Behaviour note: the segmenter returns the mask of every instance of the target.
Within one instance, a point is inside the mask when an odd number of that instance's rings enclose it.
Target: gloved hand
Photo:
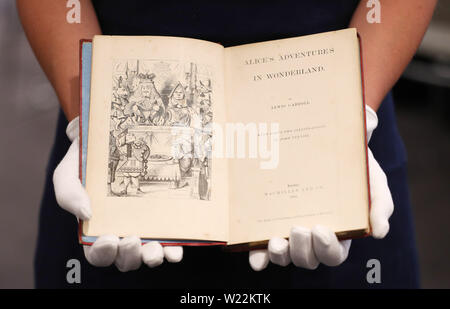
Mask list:
[[[273,238],[269,240],[268,249],[262,250],[254,250],[249,252],[249,261],[252,268],[256,271],[260,271],[267,267],[269,260],[273,263],[283,266],[287,266],[292,261],[294,265],[308,269],[316,269],[320,263],[330,266],[337,266],[346,260],[351,244],[351,240],[338,241],[335,233],[323,226],[316,226],[310,230],[304,227],[296,226],[291,229],[289,240],[282,238]],[[375,238],[380,239],[385,237],[389,230],[389,224],[388,220],[392,213],[394,207],[386,176],[368,148],[369,171],[370,183],[371,209],[369,214],[372,236]],[[366,105],[367,140],[369,141],[373,131],[379,122],[376,113],[370,107]]]
[[[105,267],[114,263],[119,270],[124,272],[138,269],[141,265],[142,261],[150,267],[155,267],[159,265],[163,262],[164,256],[168,262],[177,262],[181,261],[183,254],[183,249],[179,246],[169,246],[163,247],[157,242],[150,242],[142,246],[140,238],[133,236],[120,239],[114,235],[104,235],[99,237],[91,246],[84,246],[84,251],[86,258],[90,264],[100,267]],[[79,116],[70,122],[66,130],[66,134],[72,143],[65,156],[54,171],[53,180],[56,199],[60,207],[75,215],[78,219],[89,220],[91,216],[90,200],[85,189],[82,185],[78,175],[79,167]]]

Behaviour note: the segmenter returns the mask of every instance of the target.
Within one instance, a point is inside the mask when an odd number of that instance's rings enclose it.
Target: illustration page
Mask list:
[[[223,123],[225,119],[223,68],[224,64],[223,46],[199,40],[169,37],[127,37],[95,36],[93,43],[93,58],[86,183],[93,213],[91,220],[84,222],[83,230],[86,235],[114,234],[120,236],[136,235],[147,238],[170,239],[196,239],[226,241],[228,237],[228,170],[226,160],[212,158],[213,144],[212,123]]]

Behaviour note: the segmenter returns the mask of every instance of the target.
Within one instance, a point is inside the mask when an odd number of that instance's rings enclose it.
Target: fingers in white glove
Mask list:
[[[392,214],[394,206],[391,194],[388,185],[387,179],[385,174],[373,156],[372,152],[368,148],[369,168],[371,202],[370,219],[372,236],[379,239],[385,237],[389,230],[389,224],[388,219]],[[370,140],[373,130],[377,127],[378,119],[375,111],[366,105],[366,121],[368,142]]]
[[[158,266],[162,264],[164,259],[164,250],[160,243],[155,241],[153,241],[146,243],[142,248],[142,258],[145,264],[151,268]]]
[[[379,239],[384,238],[389,230],[389,219],[392,214],[394,209],[394,205],[388,185],[387,178],[385,174],[369,149],[368,151],[369,163],[370,190],[371,198],[370,220],[372,236]]]
[[[116,267],[122,272],[125,272],[138,269],[141,265],[142,261],[142,255],[141,250],[142,252],[141,246],[142,247],[140,238],[136,236],[130,236],[121,239],[118,244],[118,249],[117,256],[115,262]]]
[[[253,250],[249,252],[249,261],[251,268],[255,271],[260,271],[264,269],[268,266],[269,260],[269,253],[267,249],[264,249],[260,250]]]
[[[311,230],[303,227],[294,227],[291,231],[289,240],[290,250],[290,254],[293,264],[299,267],[307,269],[315,269],[319,266],[319,262],[314,252],[313,247],[312,233]]]
[[[150,267],[155,267],[162,264],[165,256],[167,261],[173,263],[181,262],[183,255],[183,248],[180,246],[168,246],[163,248],[158,242],[154,241],[141,246],[141,240],[137,237],[128,237],[121,240],[116,235],[105,235],[99,237],[92,246],[84,246],[84,251],[86,258],[91,265],[99,267],[107,267],[114,263],[120,271],[124,272],[134,270],[139,268],[142,260]]]
[[[99,267],[106,267],[112,265],[116,258],[118,250],[119,238],[114,235],[105,235],[100,237],[90,246],[83,246],[86,258],[91,265]]]
[[[167,246],[163,247],[158,241],[153,241],[146,244],[142,247],[142,258],[145,264],[151,268],[161,265],[164,262],[164,256],[169,263],[177,263],[181,261],[183,257],[183,248],[180,246]]]
[[[318,260],[322,263],[328,266],[335,266],[339,265],[346,260],[351,244],[351,240],[339,241],[336,236],[334,232],[327,228],[322,226],[317,226],[312,229],[312,241],[315,254]]]
[[[91,217],[90,201],[88,196],[78,177],[79,165],[79,153],[78,138],[75,138],[67,153],[66,154],[55,170],[53,176],[54,189],[57,202],[62,208],[73,214],[80,219],[87,220]]]
[[[378,118],[376,113],[370,106],[366,105],[365,107],[366,111],[366,121],[367,137],[367,141],[370,141],[372,133],[377,126],[378,124]]]
[[[66,134],[70,141],[72,142],[76,139],[75,138],[79,137],[79,116],[77,116],[77,117],[71,120],[68,125],[66,129]]]
[[[287,239],[281,238],[276,237],[269,240],[268,248],[269,256],[270,261],[275,264],[282,266],[287,266],[291,261],[289,253],[289,243]]]
[[[169,263],[177,263],[181,261],[183,257],[183,248],[180,246],[165,246],[164,248],[163,246],[164,255],[166,259]]]
[[[287,266],[292,261],[297,267],[301,267],[307,269],[316,269],[320,263],[330,266],[336,266],[345,261],[348,256],[351,240],[339,241],[334,232],[327,228],[322,226],[315,226],[312,230],[302,227],[294,227],[291,231],[289,241],[282,238],[273,238],[269,241],[268,250],[258,250],[250,251],[249,258],[250,265],[254,271],[259,271],[265,269],[269,261],[280,266]]]

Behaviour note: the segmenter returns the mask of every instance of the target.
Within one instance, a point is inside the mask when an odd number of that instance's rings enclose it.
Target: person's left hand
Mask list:
[[[83,246],[85,256],[87,260],[91,265],[99,267],[105,267],[115,264],[119,271],[124,272],[135,270],[139,268],[143,262],[148,266],[153,268],[162,264],[165,258],[168,262],[177,263],[181,261],[183,256],[183,248],[180,246],[167,246],[163,247],[159,242],[155,241],[148,242],[143,246],[140,237],[132,236],[120,238],[115,235],[100,235],[91,246]],[[66,134],[72,143],[64,157],[55,170],[53,176],[53,181],[56,199],[59,206],[72,214],[82,220],[89,220],[92,214],[89,197],[79,178],[79,121],[78,117],[70,122],[66,130]]]
[[[339,241],[334,232],[323,226],[316,226],[312,229],[296,226],[291,229],[289,240],[282,238],[273,238],[269,240],[268,249],[250,251],[249,256],[249,263],[253,270],[258,271],[265,269],[270,261],[275,264],[282,266],[287,266],[291,261],[298,267],[309,269],[316,269],[320,263],[330,266],[335,266],[339,265],[345,261],[348,255],[351,243],[351,240],[347,240]],[[370,218],[371,234],[374,238],[380,239],[385,237],[389,230],[389,224],[388,220],[392,213],[394,207],[392,197],[388,185],[386,176],[378,163],[373,156],[368,147],[368,157],[370,186],[371,206],[369,218]],[[373,130],[377,127],[378,119],[376,113],[370,107],[366,105],[366,114],[367,136],[369,142]]]

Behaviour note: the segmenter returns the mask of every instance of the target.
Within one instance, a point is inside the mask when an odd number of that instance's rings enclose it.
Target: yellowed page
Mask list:
[[[335,232],[368,229],[368,196],[364,134],[364,120],[361,84],[359,47],[355,28],[304,37],[226,48],[226,103],[229,122],[256,123],[279,123],[279,130],[273,132],[279,141],[279,164],[273,169],[261,169],[260,163],[269,159],[234,159],[230,161],[230,244],[263,240],[276,236],[288,238],[291,227],[298,225],[310,228],[317,224],[325,225]]]
[[[223,69],[224,65],[223,46],[199,40],[169,37],[137,37],[95,36],[93,43],[93,59],[86,181],[87,191],[91,200],[92,219],[84,223],[84,233],[89,236],[112,234],[120,236],[136,235],[143,238],[170,239],[195,239],[224,241],[228,240],[228,168],[225,160],[205,160],[204,148],[197,161],[192,149],[192,140],[194,133],[204,128],[205,123],[214,121],[218,123],[223,122],[225,117]],[[207,144],[209,136],[202,131],[201,136]]]

